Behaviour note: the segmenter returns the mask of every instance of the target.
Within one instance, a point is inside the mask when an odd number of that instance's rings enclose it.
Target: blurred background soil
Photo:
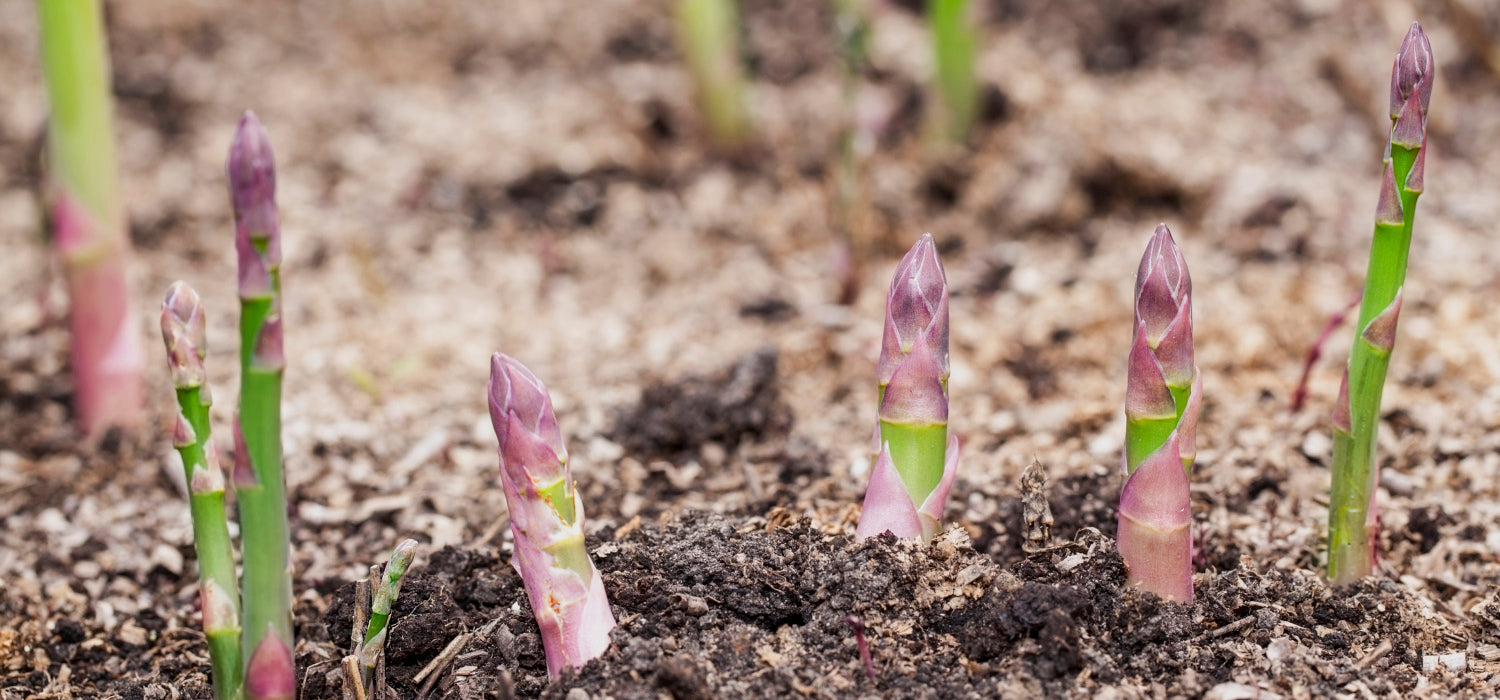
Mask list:
[[[488,579],[492,600],[452,601],[446,640],[392,667],[392,687],[416,695],[414,675],[455,636],[489,626],[469,674],[443,669],[433,697],[576,696],[760,697],[766,695],[946,697],[1003,692],[1129,698],[1266,690],[1286,696],[1493,696],[1500,681],[1500,354],[1500,246],[1493,241],[1500,210],[1500,6],[1473,0],[977,1],[982,116],[967,146],[942,148],[928,137],[930,53],[919,2],[878,3],[858,104],[879,126],[850,217],[836,205],[837,141],[848,114],[830,4],[797,0],[742,1],[754,142],[739,155],[709,149],[663,0],[513,1],[108,2],[119,143],[141,315],[156,358],[155,304],[173,279],[193,283],[210,307],[209,363],[221,436],[235,402],[234,263],[222,160],[238,115],[254,108],[276,147],[284,235],[288,365],[285,427],[303,669],[324,674],[348,633],[322,627],[339,590],[406,535],[423,541],[410,610]],[[0,697],[203,697],[208,663],[196,618],[190,526],[166,430],[174,413],[164,362],[150,363],[150,425],[85,446],[71,427],[62,284],[37,224],[38,138],[46,113],[30,2],[0,8],[0,454]],[[1287,408],[1308,346],[1361,285],[1385,137],[1388,69],[1411,20],[1422,19],[1438,59],[1429,162],[1381,430],[1384,581],[1337,593],[1319,584],[1330,444],[1326,422],[1351,332],[1342,328],[1313,370],[1306,409]],[[1194,274],[1197,356],[1207,390],[1193,489],[1200,603],[1170,610],[1125,590],[1107,542],[1113,531],[1132,273],[1156,222],[1170,224]],[[588,514],[621,623],[616,650],[573,680],[545,687],[535,637],[505,652],[529,622],[508,557],[510,538],[483,395],[490,352],[523,360],[550,386]],[[952,289],[952,426],[966,443],[943,549],[849,540],[867,473],[884,290],[898,255],[924,231],[937,237]],[[900,572],[903,586],[859,576],[791,584],[793,612],[739,615],[755,632],[736,645],[732,593],[774,574],[803,577],[833,565]],[[1048,469],[1060,551],[1029,558],[1020,551],[1019,473],[1035,458]],[[769,572],[662,578],[682,542],[744,553]],[[881,680],[866,680],[840,611],[868,616]],[[703,616],[667,644],[662,600]],[[840,229],[855,243],[852,285],[841,281]],[[1424,656],[1460,652],[1462,669],[1423,669]]]

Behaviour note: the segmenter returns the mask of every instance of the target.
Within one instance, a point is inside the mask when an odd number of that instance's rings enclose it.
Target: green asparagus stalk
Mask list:
[[[111,426],[132,426],[140,423],[145,357],[128,282],[129,242],[117,189],[117,167],[113,136],[110,78],[99,0],[37,0],[41,47],[51,111],[48,129],[50,220],[56,249],[65,266],[70,300],[70,361],[74,382],[73,406],[82,431],[94,435]]]
[[[928,21],[932,36],[935,62],[935,83],[941,107],[937,123],[944,136],[959,143],[965,140],[976,116],[978,107],[978,90],[973,67],[976,41],[969,17],[969,0],[930,0],[927,7]]]
[[[211,433],[209,411],[212,401],[205,374],[205,316],[198,294],[182,281],[173,284],[162,303],[161,326],[180,411],[173,433],[173,443],[180,455],[188,484],[195,548],[199,564],[199,586],[203,625],[208,643],[216,699],[235,700],[241,697],[242,669],[241,631],[236,572],[225,508],[225,482]]]
[[[1375,500],[1378,477],[1375,444],[1383,388],[1396,333],[1417,200],[1424,188],[1427,115],[1435,73],[1431,45],[1419,24],[1414,22],[1403,40],[1393,66],[1390,90],[1390,113],[1393,123],[1386,151],[1383,177],[1356,336],[1332,418],[1334,443],[1329,514],[1328,576],[1337,585],[1357,580],[1373,572],[1378,542],[1379,517]]]
[[[252,112],[245,112],[231,145],[227,169],[236,228],[239,275],[242,385],[236,429],[234,484],[238,495],[244,560],[244,649],[251,651],[246,673],[246,690],[252,700],[293,697],[295,690],[291,612],[291,566],[280,431],[281,390],[285,360],[283,350],[279,267],[281,259],[279,216],[276,205],[274,159],[266,133]]]
[[[705,122],[712,139],[719,147],[732,150],[741,147],[749,136],[751,122],[746,112],[744,92],[744,79],[739,50],[739,19],[735,0],[677,0],[675,18],[677,41],[694,80]]]
[[[375,592],[371,608],[371,615],[359,653],[362,680],[368,688],[374,670],[384,649],[387,636],[387,625],[391,612],[391,608],[399,593],[403,577],[415,557],[418,542],[408,538],[397,546],[384,570],[379,586]]]

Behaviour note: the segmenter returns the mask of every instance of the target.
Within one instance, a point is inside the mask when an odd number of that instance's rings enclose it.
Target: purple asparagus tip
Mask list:
[[[526,472],[539,466],[566,463],[567,454],[549,395],[543,383],[526,367],[507,355],[496,353],[492,357],[488,392],[490,415],[499,442],[502,466],[518,484],[527,483]],[[531,474],[532,478],[543,478],[543,474]]]
[[[205,377],[206,322],[201,300],[196,292],[184,282],[178,281],[170,287],[162,303],[161,328],[167,352],[169,365],[175,387],[181,389],[204,386]]]
[[[240,293],[242,297],[257,297],[269,294],[273,284],[271,274],[281,263],[279,216],[275,200],[275,164],[268,136],[253,112],[247,111],[241,119],[230,148],[227,165],[227,171],[236,226],[236,246],[240,261]]]
[[[1425,117],[1429,107],[1433,83],[1434,59],[1430,42],[1418,22],[1413,22],[1402,41],[1393,66],[1390,99],[1391,119],[1397,119],[1411,96],[1416,95],[1421,115]]]
[[[949,372],[949,293],[944,270],[931,234],[924,234],[897,265],[888,293],[882,350],[877,369],[879,384],[883,386],[890,382],[898,364],[912,351],[919,338],[925,339],[939,364],[942,378],[946,379]]]

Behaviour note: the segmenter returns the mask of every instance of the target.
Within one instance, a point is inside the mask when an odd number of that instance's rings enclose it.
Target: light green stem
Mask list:
[[[947,440],[947,423],[918,425],[895,423],[882,420],[880,424],[880,440],[888,446],[895,467],[914,503],[920,506],[938,485],[943,477]]]
[[[87,208],[100,226],[93,231],[112,245],[121,245],[124,241],[116,183],[117,164],[113,138],[111,90],[100,5],[97,0],[38,0],[37,9],[41,30],[41,45],[50,104],[49,141],[51,175]]]
[[[236,484],[242,533],[244,562],[244,649],[255,650],[268,631],[282,638],[288,649],[294,649],[291,618],[291,563],[280,432],[282,370],[257,367],[252,358],[263,324],[278,305],[279,280],[273,270],[273,297],[242,299],[241,334],[242,389],[240,398],[239,421],[255,480],[254,484]]]
[[[1401,225],[1375,225],[1356,337],[1348,364],[1350,433],[1335,428],[1329,513],[1329,579],[1335,583],[1346,583],[1363,577],[1373,570],[1372,538],[1377,535],[1368,526],[1376,481],[1375,444],[1381,402],[1390,353],[1367,342],[1362,333],[1375,317],[1389,306],[1404,283],[1417,199],[1421,193],[1406,190],[1406,181],[1419,151],[1391,145],[1392,165],[1402,207]]]
[[[243,674],[236,572],[226,513],[222,474],[202,475],[195,480],[195,472],[221,469],[219,465],[207,463],[206,453],[211,434],[208,403],[200,386],[177,389],[177,397],[182,416],[192,428],[195,438],[194,443],[177,446],[190,488],[190,508],[193,524],[195,549],[199,565],[200,589],[216,584],[227,596],[227,602],[234,607],[234,620],[213,620],[206,609],[204,615],[216,699],[235,700],[241,697]],[[217,488],[205,489],[198,487],[205,482],[213,483]]]
[[[745,111],[744,80],[738,44],[739,26],[737,5],[733,0],[679,0],[676,7],[677,38],[679,46],[695,81],[706,124],[715,143],[722,147],[734,148],[743,144],[750,131],[749,118]]]
[[[976,115],[978,91],[974,73],[975,37],[968,18],[969,0],[930,0],[928,4],[928,20],[931,30],[936,66],[936,87],[942,103],[941,127],[945,136],[955,141],[965,141]]]

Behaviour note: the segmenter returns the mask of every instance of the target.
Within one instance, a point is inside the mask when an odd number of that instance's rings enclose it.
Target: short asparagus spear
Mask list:
[[[93,435],[108,427],[138,425],[141,415],[145,356],[126,272],[130,247],[117,188],[109,64],[99,0],[37,0],[41,47],[51,112],[48,130],[50,220],[55,246],[66,269],[70,309],[70,362],[74,383],[73,405],[80,428]]]
[[[1158,226],[1141,261],[1135,288],[1135,331],[1129,359],[1126,398],[1126,443],[1123,460],[1128,475],[1120,497],[1117,540],[1131,583],[1168,599],[1189,602],[1193,600],[1191,550],[1189,477],[1195,456],[1196,425],[1201,406],[1202,382],[1194,362],[1191,311],[1191,283],[1186,264],[1165,223]]]
[[[897,537],[931,539],[940,528],[943,511],[957,469],[959,450],[957,437],[948,433],[948,354],[949,294],[945,275],[931,234],[924,234],[898,265],[888,295],[881,357],[877,366],[879,418],[874,447],[876,458],[856,535],[862,539],[889,531]]]
[[[501,481],[510,515],[515,548],[512,563],[521,577],[542,637],[549,674],[556,678],[568,667],[579,668],[608,649],[615,621],[600,576],[585,548],[583,507],[572,480],[565,447],[545,385],[522,364],[498,352],[492,358],[488,394],[490,414],[499,445]]]
[[[375,592],[371,607],[371,615],[359,653],[363,682],[368,685],[379,658],[384,649],[387,636],[387,625],[393,605],[399,593],[403,577],[415,557],[418,542],[413,539],[407,539],[400,543],[393,552]]]
[[[1424,188],[1427,114],[1435,75],[1431,45],[1418,23],[1413,23],[1401,44],[1391,73],[1390,114],[1393,122],[1386,153],[1368,269],[1355,338],[1333,416],[1334,442],[1330,501],[1328,576],[1335,583],[1348,583],[1372,573],[1378,541],[1378,512],[1375,501],[1378,472],[1375,444],[1383,387],[1395,338],[1417,200]]]
[[[244,647],[250,654],[245,677],[248,697],[254,700],[292,697],[295,692],[291,614],[291,567],[280,432],[281,388],[284,368],[279,269],[281,254],[279,217],[275,201],[275,167],[268,137],[253,113],[245,112],[230,147],[227,168],[236,229],[239,276],[242,385],[236,429],[236,451],[233,481],[238,495],[244,558]]]
[[[204,311],[198,294],[184,282],[173,283],[162,304],[161,327],[180,411],[174,428],[173,442],[182,459],[189,490],[195,548],[199,564],[199,588],[204,630],[208,641],[215,695],[220,700],[233,700],[240,697],[243,670],[242,663],[240,614],[235,564],[225,510],[225,481],[210,432],[209,411],[212,402],[204,367],[206,348]]]

